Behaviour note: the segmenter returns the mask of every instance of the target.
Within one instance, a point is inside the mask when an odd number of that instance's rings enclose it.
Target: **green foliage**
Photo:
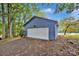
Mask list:
[[[65,8],[67,12],[67,13],[71,13],[74,9],[78,9],[79,8],[79,4],[77,3],[60,3],[56,5],[58,6],[57,7],[55,12],[59,12],[64,10]]]
[[[9,14],[11,19],[12,25],[12,31],[14,36],[18,35],[19,34],[22,29],[23,31],[23,27],[24,23],[25,23],[34,15],[35,15],[43,17],[45,16],[43,12],[39,11],[41,10],[37,8],[36,4],[32,3],[23,4],[21,3],[15,4],[17,3],[12,3],[8,5],[10,5],[9,9],[10,11],[10,13]],[[61,32],[65,31],[63,29],[65,29],[68,24],[72,25],[70,26],[67,31],[67,32],[71,31],[71,32],[73,31],[69,29],[70,28],[74,29],[76,32],[79,32],[79,28],[78,27],[79,25],[76,25],[77,24],[71,21],[74,21],[74,18],[72,17],[68,18],[65,18],[64,21],[61,21],[60,24],[59,28],[60,26],[61,30],[60,28]],[[60,12],[64,10],[65,9],[66,9],[68,14],[68,12],[72,12],[74,9],[78,9],[79,8],[79,4],[77,3],[59,3],[58,5],[57,3],[56,12]],[[8,17],[7,19],[8,15],[8,14],[7,10],[8,12],[7,8],[7,4],[8,3],[4,4],[5,10],[3,14],[6,20],[5,19],[6,23],[6,34],[8,31]],[[2,23],[0,23],[0,35],[2,32]],[[2,13],[0,8],[0,16],[2,16]],[[46,6],[51,4],[42,4],[40,5],[45,5]],[[74,27],[71,26],[75,25]],[[76,29],[73,28],[77,27],[76,28]],[[1,9],[1,4],[0,7]]]
[[[4,4],[5,6],[4,7],[5,8],[5,12],[3,13],[4,17],[6,19],[5,21],[6,21],[5,26],[6,27],[6,36],[8,34],[9,28],[8,28],[8,15],[10,15],[10,19],[11,21],[10,22],[12,22],[12,32],[14,36],[18,36],[21,30],[22,31],[23,30],[23,26],[33,15],[37,15],[37,16],[44,16],[44,13],[42,12],[37,8],[36,4],[33,3],[27,3],[27,4],[18,3],[17,5],[16,3],[9,3],[9,10],[7,6],[7,3],[6,4]],[[2,34],[2,23],[0,23],[0,34]],[[0,15],[2,16],[2,12],[0,12]],[[8,10],[10,11],[10,13],[8,13]],[[0,6],[1,6],[1,5]],[[0,7],[1,8],[1,7]]]
[[[74,19],[76,18],[70,17],[69,18],[65,18],[65,19],[59,22],[59,30],[60,28],[59,32],[63,32],[64,34],[65,31],[69,33],[75,33],[73,32],[79,33],[79,21],[77,20]],[[68,26],[68,27],[67,28],[67,26]]]

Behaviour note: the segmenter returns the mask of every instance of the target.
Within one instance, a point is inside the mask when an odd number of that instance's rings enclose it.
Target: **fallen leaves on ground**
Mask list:
[[[18,56],[16,55],[21,56],[74,56],[79,55],[79,44],[77,43],[75,43],[71,40],[73,39],[62,37],[58,37],[57,39],[52,41],[42,40],[30,38],[20,38],[20,40],[16,40],[6,44],[0,45],[0,55],[7,56],[5,55],[12,56]]]

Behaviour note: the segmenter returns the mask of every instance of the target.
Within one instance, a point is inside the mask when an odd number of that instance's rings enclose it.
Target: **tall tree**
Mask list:
[[[12,21],[16,24],[13,25],[13,31],[15,35],[23,29],[23,24],[27,22],[33,15],[39,15],[37,16],[42,15],[40,16],[44,15],[43,16],[45,15],[37,8],[36,4],[18,4],[14,5],[19,7],[17,8],[18,7],[14,8],[16,10],[15,11],[13,10],[13,14],[14,12],[15,14],[14,17],[15,19]],[[17,11],[18,8],[18,12],[15,13],[15,12],[16,11]],[[19,25],[17,24],[20,23]],[[18,22],[18,20],[19,20],[19,21]],[[14,31],[14,29],[15,29],[15,30]],[[19,30],[18,31],[18,29],[19,29]]]
[[[12,37],[12,23],[10,13],[10,4],[8,2],[7,6],[8,10],[8,37]]]
[[[57,4],[55,12],[56,13],[63,11],[65,9],[66,9],[66,13],[70,13],[74,11],[75,9],[78,10],[79,8],[79,3],[61,3]],[[67,25],[65,29],[64,34],[65,35],[70,26],[74,26],[77,25],[72,23],[74,22],[71,22],[66,24]],[[65,20],[73,21],[75,19],[71,18],[69,18]],[[72,31],[76,30],[74,29],[74,27]]]
[[[33,4],[30,4],[30,3],[29,4],[21,4],[21,3],[18,3],[18,4],[12,3],[12,4],[8,3],[7,4],[1,4],[2,7],[1,9],[2,9],[2,14],[0,13],[1,16],[2,16],[2,26],[3,28],[2,29],[3,30],[2,32],[4,37],[5,36],[5,34],[4,34],[5,31],[4,29],[5,29],[5,26],[6,26],[6,32],[7,34],[6,35],[8,35],[8,37],[12,37],[14,33],[15,35],[18,33],[23,29],[23,26],[25,22],[27,22],[27,20],[29,20],[30,18],[35,15],[38,15],[38,16],[44,16],[44,14],[37,8],[37,5],[33,3]],[[6,20],[4,20],[5,18]],[[6,10],[4,11],[4,10]],[[4,16],[6,16],[4,17]],[[5,6],[4,6],[5,5]],[[4,9],[5,8],[5,9]],[[6,25],[5,24],[6,24]],[[4,25],[5,25],[5,26]]]
[[[5,37],[5,24],[4,13],[4,5],[5,4],[1,3],[2,9],[2,39],[6,38]]]
[[[73,17],[70,17],[66,18],[60,21],[59,24],[60,26],[59,27],[62,33],[63,31],[64,35],[68,32],[68,33],[75,32],[76,32],[76,28],[77,30],[76,26],[77,27],[79,22],[74,18]]]

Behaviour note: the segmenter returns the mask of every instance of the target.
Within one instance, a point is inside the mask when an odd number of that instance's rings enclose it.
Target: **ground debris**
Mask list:
[[[5,45],[0,45],[0,55],[3,56],[1,55],[6,56],[8,55],[9,56],[74,56],[79,55],[79,44],[76,44],[70,40],[65,38],[51,41],[42,40],[38,40],[31,38],[21,38],[21,40],[12,41],[12,42],[5,44],[7,45],[3,44]]]

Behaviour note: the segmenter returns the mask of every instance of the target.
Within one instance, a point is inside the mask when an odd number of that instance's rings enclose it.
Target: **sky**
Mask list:
[[[73,17],[79,19],[79,8],[78,10],[74,10],[73,12],[68,14],[67,12],[66,14],[66,10],[62,10],[64,11],[58,13],[54,13],[56,6],[55,2],[54,4],[52,3],[53,4],[45,5],[37,4],[37,6],[41,11],[42,12],[44,13],[46,17],[53,20],[57,20],[58,21],[63,19],[67,17]]]

